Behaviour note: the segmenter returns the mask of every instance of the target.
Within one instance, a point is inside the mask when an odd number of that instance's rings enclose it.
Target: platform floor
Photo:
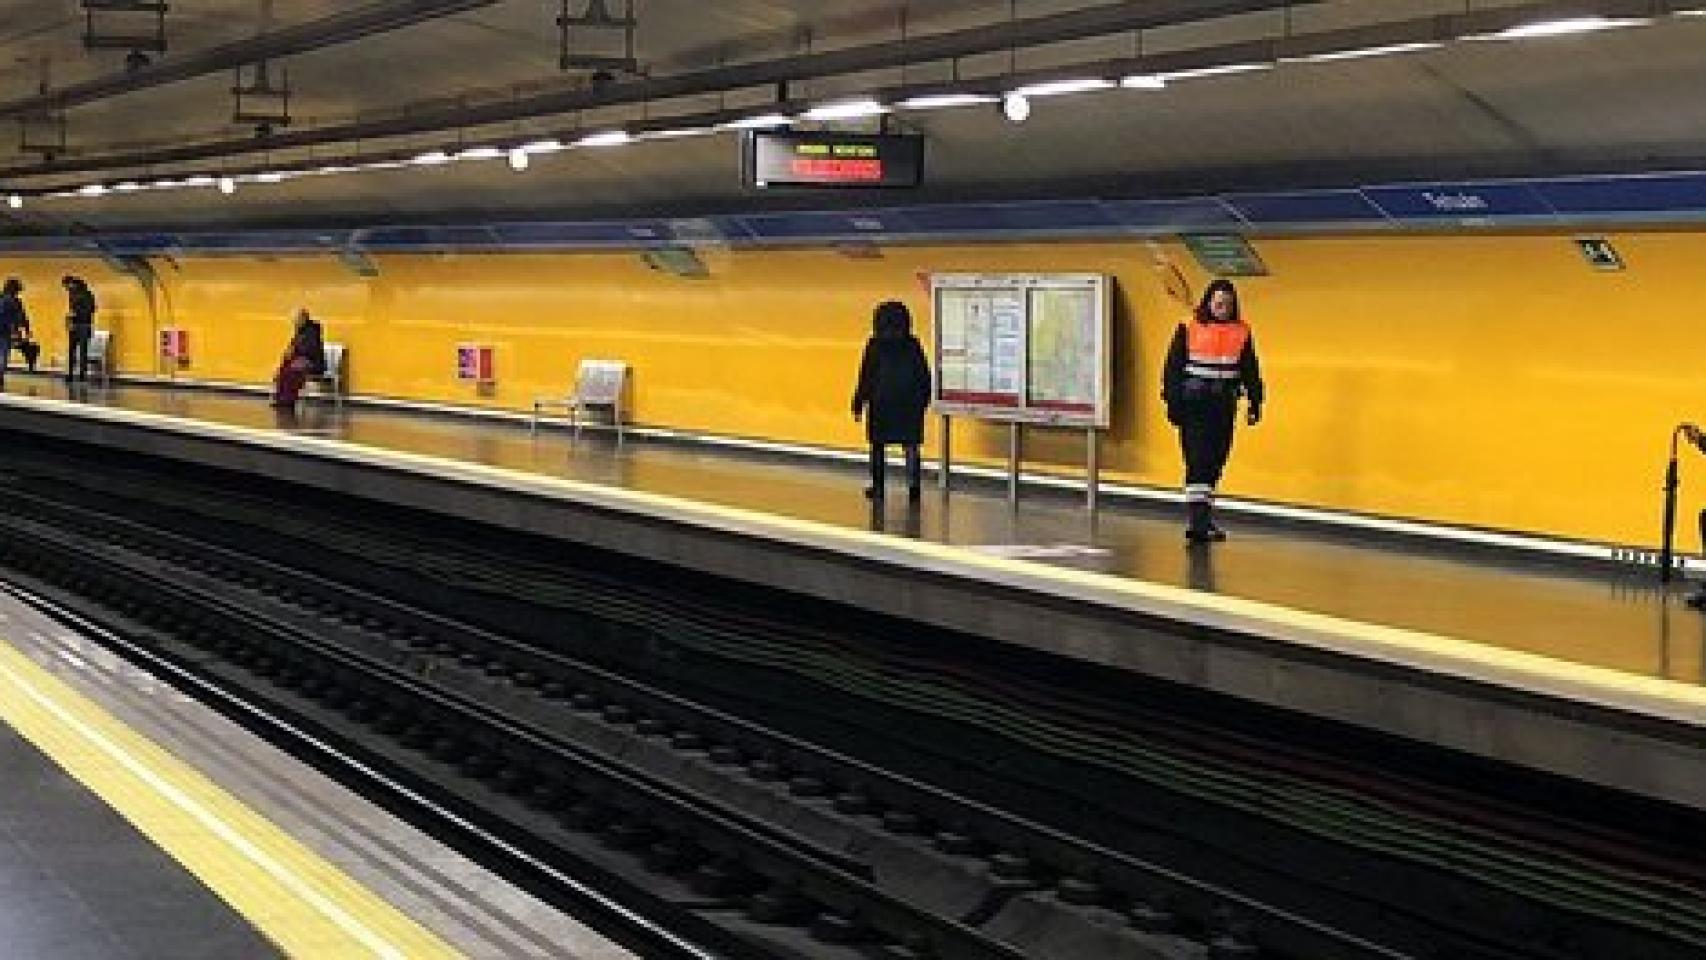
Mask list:
[[[0,922],[0,941],[8,955],[48,960],[166,957],[213,960],[235,957],[263,958],[280,956],[279,950],[196,878],[13,729],[0,726]]]
[[[508,960],[633,960],[632,954],[402,821],[73,629],[0,590],[0,957],[39,960],[229,960],[273,957]]]
[[[1650,572],[1612,573],[1578,563],[1404,542],[1352,531],[1244,516],[1227,518],[1232,540],[1204,551],[1184,548],[1178,509],[1169,504],[1113,503],[1091,518],[1077,497],[1047,492],[1029,493],[1017,511],[1010,509],[1002,490],[979,484],[941,496],[933,488],[915,509],[898,496],[876,511],[862,498],[863,472],[857,465],[760,454],[710,445],[632,439],[620,448],[596,433],[575,445],[561,427],[530,434],[525,425],[357,405],[339,412],[315,402],[299,413],[274,412],[258,394],[140,385],[68,388],[55,378],[13,375],[6,388],[13,392],[249,427],[311,434],[381,448],[465,460],[856,528],[1232,596],[1364,622],[1412,629],[1690,685],[1706,681],[1706,619],[1681,604],[1681,591],[1659,591]]]

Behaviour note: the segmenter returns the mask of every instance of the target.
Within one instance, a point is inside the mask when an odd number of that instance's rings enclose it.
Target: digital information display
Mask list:
[[[793,132],[749,131],[743,141],[743,174],[748,185],[759,188],[794,187],[824,187],[911,188],[922,183],[924,146],[921,135],[887,135],[826,132]]]
[[[1100,274],[1031,275],[938,274],[931,277],[936,355],[936,405],[939,413],[997,420],[1066,426],[1107,427],[1110,413],[1111,278]]]

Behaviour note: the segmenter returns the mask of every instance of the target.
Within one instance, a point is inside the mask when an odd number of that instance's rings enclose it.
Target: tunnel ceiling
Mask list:
[[[1664,15],[1643,26],[1545,39],[1453,42],[1421,53],[1282,65],[1268,71],[1171,82],[1164,90],[1117,90],[1038,99],[1029,121],[1012,125],[992,105],[895,114],[889,122],[929,138],[928,183],[909,194],[747,194],[739,184],[736,137],[730,134],[538,155],[523,174],[500,159],[242,185],[231,197],[206,187],[71,198],[28,197],[23,210],[0,209],[14,229],[78,223],[88,227],[673,213],[766,206],[837,206],[1001,195],[1146,194],[1413,178],[1672,168],[1706,164],[1706,17]],[[174,0],[165,13],[166,48],[126,75],[127,49],[88,49],[84,0],[0,0],[0,112],[31,107],[0,125],[0,191],[21,191],[354,161],[489,143],[519,143],[670,118],[758,108],[783,93],[771,82],[481,124],[485,112],[555,94],[598,100],[589,70],[559,68],[558,0],[504,0],[349,4],[323,0]],[[1063,24],[1088,10],[1147,17],[1155,26],[1008,49],[987,32],[981,53],[791,80],[785,91],[794,103],[823,103],[866,92],[960,81],[1105,73],[1111,61],[1180,63],[1240,44],[1328,36],[1383,38],[1380,27],[1479,9],[1551,16],[1645,7],[1670,14],[1679,4],[1336,0],[1286,5],[1167,0],[1122,4],[1096,0],[634,0],[636,73],[611,70],[608,90],[622,90],[747,64],[745,80],[826,51],[892,51],[1006,22]],[[288,73],[291,118],[260,140],[254,121],[235,123],[232,68],[145,87],[150,72],[193,65],[221,50],[323,28],[328,17],[369,18],[345,39],[268,60],[274,86]],[[408,118],[438,118],[429,130],[259,151],[255,148],[362,124],[381,132]],[[152,14],[100,12],[94,24],[98,36],[152,31]],[[573,54],[622,54],[621,32],[575,32]],[[214,157],[122,167],[204,143]],[[101,83],[108,88],[55,112],[51,98]],[[620,15],[625,0],[605,0]]]

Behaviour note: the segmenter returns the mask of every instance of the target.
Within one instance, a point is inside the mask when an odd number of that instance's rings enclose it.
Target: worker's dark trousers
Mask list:
[[[1186,467],[1185,494],[1190,530],[1206,532],[1212,524],[1212,509],[1215,493],[1231,450],[1238,395],[1229,389],[1224,393],[1207,391],[1188,397],[1183,412],[1180,437]]]
[[[88,351],[92,333],[92,327],[81,325],[73,325],[68,329],[69,351],[65,374],[66,378],[78,377],[86,381],[88,373]]]

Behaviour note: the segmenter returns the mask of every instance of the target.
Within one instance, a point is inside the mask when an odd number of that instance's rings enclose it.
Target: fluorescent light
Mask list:
[[[1531,39],[1581,34],[1626,27],[1640,26],[1651,22],[1646,18],[1616,18],[1595,15],[1542,21],[1515,26],[1489,34],[1476,35],[1470,39]]]
[[[416,156],[409,162],[413,165],[420,166],[437,166],[449,163],[451,158],[443,151],[430,151]]]
[[[265,172],[256,174],[248,178],[251,182],[272,184],[282,182],[285,178],[283,174],[276,172]]]
[[[523,147],[509,151],[508,158],[508,164],[513,171],[520,172],[525,171],[530,166],[530,155]]]
[[[1031,114],[1032,110],[1029,98],[1022,93],[1012,92],[1002,96],[1000,108],[1002,114],[1010,123],[1019,124],[1025,122]]]
[[[771,128],[790,125],[792,121],[788,116],[777,113],[769,113],[743,118],[721,125],[724,129],[743,130]]]
[[[811,109],[803,114],[804,118],[814,120],[850,119],[882,115],[889,112],[889,108],[874,99],[865,98],[856,100],[825,104]]]
[[[115,192],[126,193],[136,192],[142,189],[141,184],[133,181],[125,181],[117,184],[112,188]]]
[[[585,147],[615,146],[631,143],[634,139],[625,129],[599,132],[586,135],[574,141],[574,146]]]
[[[897,105],[900,109],[911,110],[927,110],[995,103],[1000,99],[989,95],[969,93],[948,93],[944,94],[918,96],[901,101]]]
[[[1109,89],[1117,85],[1112,80],[1100,77],[1086,77],[1039,83],[1020,87],[1012,92],[1027,97],[1045,97]]]
[[[7,198],[7,203],[10,208],[15,210],[23,208],[24,203],[24,199],[21,195],[13,194]]]
[[[76,193],[83,196],[89,196],[94,197],[103,195],[107,192],[107,188],[103,185],[99,184],[89,184],[78,189]]]
[[[1165,83],[1176,81],[1259,72],[1272,69],[1273,63],[1236,63],[1170,71],[1149,75],[1158,78]]]
[[[1303,56],[1282,58],[1282,62],[1302,62],[1315,63],[1351,60],[1432,50],[1443,48],[1443,44],[1438,42],[1411,42],[1325,52]]]
[[[518,149],[527,154],[541,154],[561,151],[567,148],[557,139],[547,139],[531,142],[523,145]]]
[[[464,149],[454,154],[454,159],[461,160],[473,160],[496,159],[504,156],[504,151],[494,146],[483,146]]]
[[[227,195],[233,194],[236,190],[237,185],[235,179],[229,176],[223,176],[218,179],[218,188],[221,193]]]
[[[1167,85],[1167,79],[1161,75],[1142,74],[1124,77],[1121,81],[1121,86],[1128,89],[1155,90],[1165,89]]]
[[[412,161],[385,160],[368,162],[359,165],[358,169],[364,170],[377,171],[401,169],[412,165]]]
[[[678,139],[712,135],[717,132],[714,128],[697,127],[693,128],[679,128],[662,130],[644,134],[643,137],[647,139]]]
[[[148,188],[158,190],[173,189],[188,185],[185,181],[173,179],[161,179],[150,184]]]
[[[194,187],[209,186],[215,185],[217,179],[211,175],[193,175],[184,181],[185,185]]]

